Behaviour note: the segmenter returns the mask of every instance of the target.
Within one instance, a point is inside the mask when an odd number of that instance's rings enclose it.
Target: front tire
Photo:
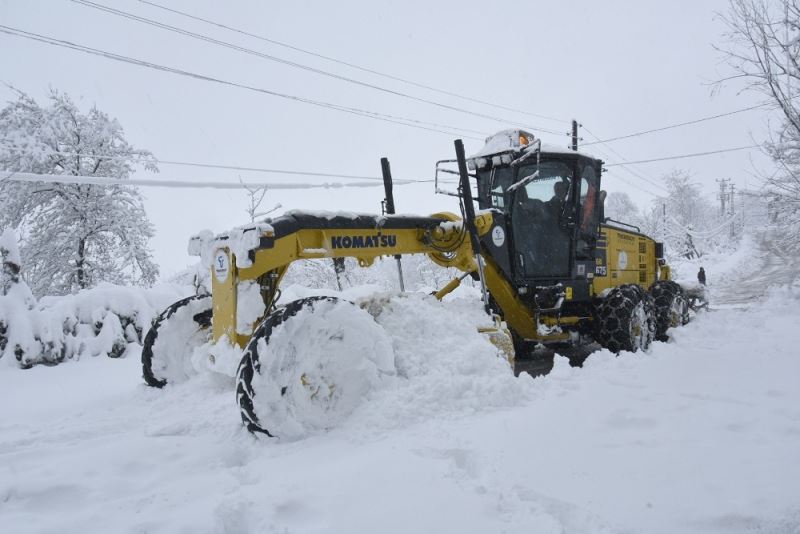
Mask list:
[[[369,392],[395,373],[393,348],[386,333],[368,313],[349,302],[330,297],[311,297],[292,302],[270,315],[258,326],[246,348],[237,373],[237,401],[244,426],[252,433],[261,433],[271,437],[295,439],[331,428],[344,419],[357,407]]]
[[[647,350],[655,337],[656,320],[653,300],[651,296],[638,285],[631,284],[614,287],[597,307],[595,320],[597,324],[596,331],[596,339],[599,344],[613,352]]]
[[[168,383],[183,382],[195,373],[191,360],[194,350],[210,340],[211,332],[211,295],[195,295],[173,303],[156,318],[145,338],[142,351],[143,378],[150,387],[162,388]]]

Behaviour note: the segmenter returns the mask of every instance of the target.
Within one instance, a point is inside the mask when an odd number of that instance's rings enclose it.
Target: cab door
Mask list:
[[[519,279],[556,279],[569,277],[570,273],[574,225],[567,224],[568,220],[572,220],[574,200],[573,189],[573,163],[569,161],[543,161],[538,164],[521,168],[517,178],[517,183],[538,170],[539,174],[537,178],[513,191],[510,209],[515,271]]]
[[[599,189],[599,176],[598,171],[593,162],[581,162],[579,167],[580,177],[578,184],[578,209],[579,215],[576,248],[576,256],[578,260],[587,259],[592,259],[598,236],[600,219],[602,211],[603,194]]]

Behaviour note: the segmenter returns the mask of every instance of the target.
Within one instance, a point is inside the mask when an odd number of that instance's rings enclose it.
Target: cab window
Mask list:
[[[589,164],[585,164],[582,169],[580,184],[580,211],[581,215],[580,226],[580,234],[591,235],[596,234],[599,212],[599,208],[597,204],[598,199],[597,174],[593,166]]]

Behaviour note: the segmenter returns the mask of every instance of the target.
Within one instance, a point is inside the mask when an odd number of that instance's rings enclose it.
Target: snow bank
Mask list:
[[[383,532],[540,532],[676,534],[770,532],[797,532],[800,527],[800,464],[796,461],[800,443],[800,361],[793,336],[800,316],[800,284],[777,287],[747,307],[700,313],[692,323],[673,331],[669,343],[656,343],[650,352],[615,356],[604,350],[591,354],[583,368],[571,368],[565,358],[557,357],[551,374],[543,377],[513,376],[493,348],[474,328],[486,320],[470,287],[442,303],[423,295],[367,295],[375,289],[352,288],[348,297],[378,304],[374,329],[383,330],[384,355],[393,355],[394,378],[374,382],[342,410],[336,427],[301,441],[255,439],[241,428],[232,379],[216,380],[208,373],[157,391],[142,385],[138,360],[100,358],[22,373],[0,373],[0,390],[10,402],[0,403],[0,523],[8,532]],[[308,296],[311,290],[287,286],[286,299]],[[295,336],[304,351],[312,342]]]
[[[397,378],[381,385],[336,428],[296,442],[254,438],[241,429],[231,381],[215,381],[207,374],[157,391],[142,385],[137,360],[94,358],[77,365],[0,374],[0,389],[7,398],[25,401],[0,403],[0,523],[8,532],[214,532],[483,533],[490,532],[680,534],[769,532],[794,533],[800,529],[800,464],[796,461],[800,443],[800,364],[793,335],[800,315],[800,286],[774,288],[765,301],[752,303],[749,309],[726,309],[702,314],[647,353],[613,355],[603,350],[591,355],[581,370],[560,357],[547,377],[515,379],[471,328],[481,320],[476,299],[438,303],[419,295],[386,296],[384,310],[377,318],[396,358]]]
[[[489,409],[513,406],[527,398],[531,377],[515,378],[509,364],[478,328],[492,325],[477,299],[438,302],[434,297],[420,293],[402,294],[382,293],[356,298],[351,290],[350,295],[356,306],[346,302],[316,301],[313,314],[304,309],[272,331],[268,342],[261,340],[258,346],[261,374],[253,377],[254,405],[262,425],[285,441],[303,438],[345,425],[355,434],[370,434],[409,425],[425,419],[468,415]]]
[[[130,343],[141,344],[153,318],[171,303],[192,293],[194,288],[166,284],[147,289],[106,284],[71,295],[56,297],[44,297],[37,304],[22,282],[16,285],[6,296],[0,296],[0,357],[6,364],[27,367],[42,363],[55,364],[68,359],[104,355],[117,358],[124,354]]]
[[[532,379],[527,375],[516,378],[507,362],[485,335],[478,333],[478,327],[492,325],[478,299],[454,299],[442,302],[427,294],[411,293],[380,299],[373,307],[378,310],[376,320],[390,338],[393,348],[398,379],[391,388],[386,388],[364,405],[351,425],[360,432],[380,432],[390,428],[403,427],[426,419],[469,415],[490,409],[515,406],[529,397]]]

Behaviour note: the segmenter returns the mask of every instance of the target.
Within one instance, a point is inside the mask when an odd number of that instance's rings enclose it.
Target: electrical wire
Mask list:
[[[481,118],[562,136],[563,132],[528,125],[507,119],[482,113],[424,98],[341,75],[264,53],[174,26],[140,16],[87,0],[68,0],[75,3],[172,32],[268,60],[349,83],[419,102]]]
[[[18,29],[0,24],[0,32],[10,35],[40,42],[81,52],[143,67],[237,88],[244,89],[259,93],[325,108],[405,126],[444,134],[453,137],[462,137],[482,141],[483,138],[467,135],[462,135],[432,127],[424,126],[422,121],[382,114],[377,112],[330,103],[278,92],[272,90],[226,80],[154,63],[58,39]]]
[[[746,146],[723,149],[703,152],[669,156],[658,158],[635,161],[630,161],[623,163],[615,163],[605,164],[606,167],[625,165],[643,164],[648,163],[687,158],[698,157],[723,153],[760,148],[761,145],[754,144]]]
[[[154,157],[153,162],[157,164],[228,170],[274,174],[350,179],[383,181],[382,177],[362,175],[343,174],[312,171],[304,171],[280,169],[240,166],[212,163],[193,162],[161,159]],[[130,161],[130,157],[125,156],[99,155],[88,153],[82,153],[58,151],[53,151],[52,154],[74,157],[79,156],[99,160],[105,159],[107,160]],[[407,183],[431,183],[433,179],[395,179],[394,183],[403,185]],[[0,138],[0,142],[6,141]]]
[[[608,178],[618,179],[628,185],[654,198],[659,197],[654,193],[644,188],[640,184],[618,174],[614,174]],[[609,158],[608,154],[596,147],[592,150],[604,158]],[[631,170],[624,166],[620,168],[640,180],[643,179]],[[580,126],[590,135],[595,136],[581,124]],[[616,153],[621,157],[623,156]],[[606,147],[610,149],[612,147]]]
[[[197,16],[153,2],[145,0],[137,0],[141,3],[175,14],[197,21],[253,38],[275,45],[365,72],[371,74],[449,96],[500,109],[546,120],[568,124],[570,121],[530,112],[489,102],[449,91],[376,70],[338,59],[266,37]]]
[[[618,179],[635,188],[654,197],[657,195],[651,191],[647,190],[637,183],[632,182],[630,178],[626,178],[616,173],[609,176],[606,180],[610,178]],[[641,177],[626,167],[623,166],[619,168],[626,172],[636,179],[637,182],[644,181]],[[605,159],[609,158],[608,154],[596,148],[593,151]]]
[[[213,182],[132,178],[122,179],[103,176],[59,175],[4,171],[0,171],[0,181],[59,183],[108,186],[136,186],[165,188],[222,189],[227,190],[258,189],[263,188],[275,190],[304,189],[335,189],[357,187],[379,187],[383,184],[358,182],[336,183],[311,183],[281,182],[249,183]],[[399,183],[396,185],[407,185]]]
[[[616,175],[615,178],[622,181],[630,186],[635,188],[644,193],[653,197],[657,199],[658,195],[648,190],[641,186],[637,183],[632,181],[631,180],[619,175]]]
[[[629,174],[658,188],[666,192],[667,190],[664,186],[656,181],[641,174],[628,167],[624,164],[620,164],[620,168]],[[579,126],[588,134],[599,141],[610,151],[625,162],[629,161],[626,158],[610,145],[598,139],[601,139],[582,124]]]
[[[607,143],[611,142],[663,131],[695,124],[728,116],[765,107],[772,105],[768,103],[763,103],[758,105],[748,107],[728,112],[704,117],[693,120],[683,122],[628,134],[595,141],[594,142],[584,143],[584,147],[600,143]]]

